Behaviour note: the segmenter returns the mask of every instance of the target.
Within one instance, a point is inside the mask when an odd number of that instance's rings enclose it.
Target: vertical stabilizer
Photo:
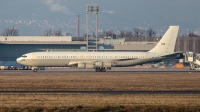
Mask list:
[[[170,54],[174,53],[174,50],[177,37],[179,28],[179,26],[170,26],[170,27],[158,43],[153,49],[148,52],[162,53],[166,54]]]

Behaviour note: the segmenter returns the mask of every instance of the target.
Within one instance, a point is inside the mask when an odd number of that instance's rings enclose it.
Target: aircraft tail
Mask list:
[[[174,53],[174,50],[177,37],[179,28],[179,26],[170,26],[170,27],[158,43],[154,48],[149,51],[149,52],[162,53],[166,54],[170,54]]]

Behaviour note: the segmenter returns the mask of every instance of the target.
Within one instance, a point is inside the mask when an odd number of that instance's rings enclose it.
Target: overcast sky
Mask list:
[[[119,30],[131,30],[136,27],[147,28],[151,27],[156,30],[159,35],[163,35],[170,25],[180,25],[180,34],[187,33],[190,31],[196,32],[200,34],[200,0],[0,0],[0,34],[2,34],[4,28],[8,28],[14,26],[19,30],[19,35],[42,35],[42,31],[49,29],[61,30],[65,33],[67,32],[72,33],[72,36],[75,36],[76,28],[76,16],[79,15],[80,17],[80,24],[81,30],[80,35],[82,36],[85,31],[85,22],[86,14],[85,12],[86,8],[86,4],[98,4],[100,9],[99,14],[99,30],[113,30],[117,32]],[[90,30],[95,29],[95,16],[90,14]]]

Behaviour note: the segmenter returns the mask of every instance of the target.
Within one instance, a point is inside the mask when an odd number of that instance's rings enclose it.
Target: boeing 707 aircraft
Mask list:
[[[25,54],[18,58],[17,59],[16,61],[21,64],[27,66],[31,66],[33,71],[37,73],[38,67],[70,67],[74,66],[78,68],[85,69],[95,69],[96,72],[104,72],[107,70],[105,69],[110,69],[113,67],[125,67],[138,65],[142,65],[148,63],[156,63],[161,62],[165,60],[178,59],[183,58],[183,54],[181,52],[179,53],[174,53],[174,50],[178,32],[179,28],[179,26],[170,26],[170,27],[154,48],[147,52],[34,52]]]

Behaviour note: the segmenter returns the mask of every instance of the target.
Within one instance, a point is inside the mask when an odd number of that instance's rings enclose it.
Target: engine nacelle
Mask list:
[[[37,69],[38,70],[40,68],[36,67],[31,67],[32,70]]]
[[[94,64],[81,63],[79,63],[77,68],[84,69],[94,69],[95,68]]]

